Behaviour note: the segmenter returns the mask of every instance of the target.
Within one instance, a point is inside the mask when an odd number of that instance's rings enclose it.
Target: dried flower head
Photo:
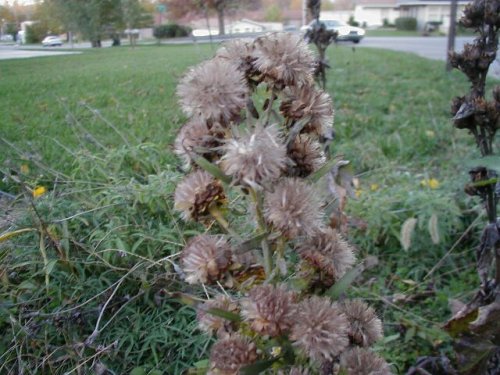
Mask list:
[[[286,148],[282,140],[281,134],[276,126],[269,126],[265,128],[257,127],[252,133],[229,139],[224,147],[225,154],[222,158],[221,166],[225,172],[233,177],[233,182],[237,184],[241,184],[256,188],[267,182],[271,182],[279,178],[289,161],[286,155]]]
[[[253,65],[255,58],[254,54],[255,48],[252,39],[235,39],[224,43],[222,47],[216,52],[216,57],[226,60],[236,65],[239,70],[244,73],[247,78],[251,77],[255,73],[255,69]]]
[[[208,122],[219,122],[224,125],[228,125],[232,121],[239,117],[241,111],[246,105],[248,89],[243,73],[239,71],[235,65],[225,60],[216,58],[202,63],[191,69],[180,82],[177,88],[177,93],[180,98],[180,103],[183,110],[188,116],[195,116],[200,117]]]
[[[253,288],[249,293],[248,297],[241,300],[242,314],[246,321],[250,323],[252,329],[260,334],[275,337],[287,332],[291,327],[296,310],[295,297],[291,292],[286,291],[284,287],[276,287],[272,285],[261,285]]]
[[[312,235],[301,241],[297,247],[297,251],[301,257],[311,265],[333,279],[333,281],[337,281],[352,267],[355,262],[355,257],[351,246],[345,241],[337,230],[328,227],[317,231]]]
[[[369,350],[357,347],[355,347],[343,353],[340,358],[340,365],[342,369],[346,371],[348,375],[390,375],[392,374],[388,365],[385,360]]]
[[[198,221],[200,217],[208,214],[211,206],[223,203],[225,200],[225,195],[222,187],[220,183],[208,173],[202,170],[198,170],[191,173],[182,180],[178,185],[175,191],[174,198],[174,208],[181,211],[182,217],[185,221],[192,220]]]
[[[236,334],[218,341],[212,346],[210,358],[210,369],[207,375],[237,375],[242,367],[251,364],[257,360],[257,352],[255,344],[248,339]]]
[[[281,90],[284,86],[294,85],[299,86],[313,82],[313,75],[315,67],[315,59],[313,54],[304,41],[300,36],[287,33],[272,33],[256,39],[255,44],[256,49],[254,54],[256,58],[254,65],[257,70],[263,75],[265,80]]]
[[[219,156],[219,151],[216,149],[222,144],[222,140],[224,137],[224,131],[220,127],[215,125],[209,129],[205,121],[199,118],[194,117],[189,120],[180,130],[177,136],[174,144],[175,152],[179,157],[183,159],[187,167],[191,165],[191,153],[195,153],[201,155],[210,161],[216,160]]]
[[[322,225],[322,217],[321,202],[315,189],[304,181],[296,178],[283,178],[275,187],[274,191],[265,193],[264,200],[264,216],[266,221],[288,238],[294,238],[300,235],[310,236],[316,232]]]
[[[231,247],[225,238],[221,236],[202,234],[191,239],[183,250],[181,256],[181,260],[182,268],[186,275],[186,281],[191,284],[200,283],[209,283],[214,282],[220,279],[231,264]]]
[[[337,304],[332,303],[329,298],[323,298],[316,296],[312,296],[300,303],[290,337],[296,346],[306,353],[306,355],[315,360],[321,362],[325,360],[332,360],[346,349],[349,344],[348,333],[349,324],[346,317],[341,311]]]
[[[238,308],[237,304],[233,302],[225,295],[218,295],[215,299],[209,300],[199,307],[197,311],[197,315],[198,325],[201,330],[207,333],[212,334],[216,333],[219,337],[233,332],[233,326],[232,322],[219,316],[210,313],[209,310],[214,308],[234,313],[238,313]]]
[[[383,333],[382,322],[377,316],[374,309],[364,302],[360,300],[345,300],[340,306],[342,310],[347,317],[350,324],[349,332],[349,336],[354,344],[359,346],[366,347],[371,345],[383,337]]]
[[[299,120],[309,115],[310,119],[301,132],[322,136],[330,135],[334,119],[334,113],[333,104],[330,96],[325,91],[318,89],[313,85],[308,85],[299,87],[294,86],[288,87],[284,90],[284,97],[280,106],[280,110],[284,116],[290,119]]]
[[[301,134],[295,138],[294,142],[288,150],[288,157],[293,161],[294,165],[289,168],[288,173],[290,176],[305,177],[316,171],[323,166],[326,161],[326,158],[321,145],[318,141],[312,139],[305,134]]]

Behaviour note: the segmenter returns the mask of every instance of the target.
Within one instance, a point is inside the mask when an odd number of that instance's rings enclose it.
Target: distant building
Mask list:
[[[400,16],[397,0],[360,0],[356,5],[354,11],[354,20],[367,27],[377,27],[382,26],[387,23],[394,24],[395,20]]]
[[[417,19],[417,28],[420,30],[424,30],[428,22],[442,22],[440,29],[445,32],[447,31],[450,24],[450,18],[451,0],[398,0],[399,9],[401,17],[412,17]],[[458,0],[457,20],[461,18],[464,8],[471,1]]]
[[[252,20],[246,19],[242,19],[226,24],[225,27],[225,34],[244,34],[248,33],[252,34],[257,33],[261,33],[273,31],[283,31],[283,24],[275,22],[257,22]],[[194,25],[193,30],[193,36],[200,36],[217,35],[219,34],[218,25],[214,23],[214,25],[210,24],[210,29],[206,27],[195,27],[201,24],[199,22],[198,25]]]

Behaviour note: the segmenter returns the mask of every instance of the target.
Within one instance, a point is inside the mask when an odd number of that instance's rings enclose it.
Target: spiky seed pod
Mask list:
[[[309,115],[310,119],[302,131],[304,133],[313,134],[319,136],[325,136],[331,133],[334,119],[334,113],[333,104],[330,96],[325,91],[318,89],[313,85],[308,85],[300,87],[294,86],[285,88],[282,102],[280,106],[280,110],[286,118],[295,120],[299,120]]]
[[[303,259],[315,268],[329,276],[335,281],[339,280],[355,263],[355,256],[352,247],[343,238],[338,231],[329,227],[327,227],[317,231],[310,236],[303,239],[298,245],[296,249],[302,259]]]
[[[343,353],[340,358],[340,368],[347,372],[347,375],[391,375],[392,373],[386,361],[374,353],[364,348],[354,347]]]
[[[235,39],[224,43],[222,47],[216,52],[216,57],[226,60],[236,65],[239,70],[244,73],[247,79],[256,73],[253,64],[255,58],[254,54],[255,48],[252,39]]]
[[[201,330],[209,334],[213,334],[215,333],[220,337],[228,334],[234,331],[232,322],[228,320],[210,313],[209,310],[214,308],[234,313],[238,313],[238,308],[237,304],[233,302],[225,295],[218,295],[215,299],[209,300],[197,309],[197,315],[198,325]]]
[[[229,125],[230,122],[238,118],[242,109],[245,108],[248,92],[248,88],[243,73],[239,71],[235,65],[225,60],[216,58],[202,63],[191,69],[180,82],[177,88],[177,93],[180,98],[180,103],[183,111],[189,116],[196,116],[201,118],[210,123],[215,122],[219,122],[223,125]]]
[[[271,182],[279,178],[289,162],[289,160],[286,155],[286,147],[283,142],[281,134],[277,126],[270,126],[265,128],[257,127],[253,132],[237,137],[228,140],[224,147],[224,154],[221,160],[221,166],[224,172],[232,176],[234,183],[249,186],[253,188],[257,188],[268,182]]]
[[[202,170],[198,170],[191,173],[182,180],[177,186],[174,196],[174,208],[180,211],[183,219],[187,221],[192,220],[198,221],[203,216],[209,214],[209,208],[213,205],[222,204],[225,200],[225,195],[221,184],[208,173]]]
[[[279,90],[283,89],[286,86],[300,86],[313,82],[313,75],[315,67],[315,59],[313,54],[304,41],[299,35],[294,35],[287,33],[272,33],[256,39],[255,44],[255,56],[254,67],[263,75],[265,80]]]
[[[382,322],[377,316],[374,309],[364,302],[360,300],[345,300],[340,306],[342,310],[347,317],[350,324],[349,332],[349,336],[352,342],[356,345],[364,347],[370,346],[383,337],[383,333]]]
[[[264,214],[265,220],[283,235],[290,239],[295,238],[300,235],[309,236],[313,234],[324,225],[322,223],[323,214],[321,208],[321,202],[314,187],[302,180],[295,178],[283,178],[275,187],[274,192],[266,191],[264,198]]]
[[[212,346],[210,358],[210,369],[207,375],[237,375],[242,367],[251,364],[256,361],[258,357],[256,347],[254,343],[238,334],[234,334],[234,335],[218,341]]]
[[[272,337],[276,337],[286,332],[291,328],[296,310],[295,297],[291,292],[286,291],[283,286],[277,287],[270,285],[261,285],[255,287],[250,291],[248,297],[241,300],[242,314],[245,320],[249,322],[252,329],[256,332],[263,335],[268,335]]]
[[[349,324],[347,318],[341,311],[337,304],[331,302],[330,298],[323,298],[316,296],[312,296],[300,303],[295,318],[295,322],[292,328],[290,338],[298,348],[304,352],[309,357],[319,362],[328,361],[332,360],[346,349],[349,344],[348,332]]]
[[[176,138],[174,145],[174,151],[185,163],[186,167],[190,166],[192,161],[190,154],[195,153],[201,155],[210,161],[217,160],[220,152],[216,148],[222,145],[222,140],[225,136],[223,129],[216,125],[209,129],[205,121],[199,118],[194,117],[189,120],[180,130]]]
[[[290,176],[301,177],[306,177],[323,166],[326,161],[325,154],[320,143],[303,134],[297,136],[290,148],[288,150],[288,156],[293,162],[295,164],[288,169],[288,173]]]
[[[231,247],[225,238],[221,236],[202,234],[191,239],[183,250],[181,256],[181,260],[182,268],[186,275],[186,281],[191,284],[202,283],[211,283],[221,279],[224,273],[231,264]]]

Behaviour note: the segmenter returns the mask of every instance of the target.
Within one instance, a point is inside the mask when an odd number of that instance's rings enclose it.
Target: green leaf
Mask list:
[[[340,161],[336,158],[333,158],[333,159],[329,161],[319,169],[305,179],[311,182],[317,182],[318,180],[329,172],[340,162],[349,163],[349,162],[344,161]],[[345,165],[348,165],[346,164],[343,165],[338,167],[340,168]]]
[[[325,296],[327,296],[334,300],[336,300],[339,298],[364,270],[364,264],[360,263],[347,272],[342,278],[338,281],[329,289],[325,292]]]
[[[273,363],[277,361],[280,358],[272,358],[274,359],[259,361],[245,367],[241,368],[240,373],[243,375],[256,375],[261,373],[273,365]]]
[[[16,231],[7,232],[1,235],[0,236],[0,243],[6,241],[11,238],[24,233],[33,231],[37,231],[37,229],[31,228],[23,228],[25,229],[14,230]]]
[[[146,370],[144,368],[140,367],[135,367],[137,368],[132,369],[130,373],[130,375],[146,375]]]
[[[465,166],[470,168],[474,168],[480,166],[490,169],[495,170],[500,172],[500,156],[488,156],[478,159],[468,160],[465,162]]]
[[[241,321],[241,318],[239,314],[233,313],[222,309],[216,308],[211,308],[206,311],[209,314],[226,319],[232,321],[237,322]]]
[[[200,167],[207,172],[216,178],[227,184],[231,183],[231,177],[225,174],[224,173],[219,167],[212,163],[202,156],[191,154],[190,156],[192,157],[194,162]]]
[[[52,259],[47,263],[45,273],[46,271],[46,275],[50,275],[53,269],[57,263],[58,260],[56,259]]]

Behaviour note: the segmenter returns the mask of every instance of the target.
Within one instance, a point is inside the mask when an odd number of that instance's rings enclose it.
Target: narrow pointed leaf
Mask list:
[[[191,154],[191,156],[196,164],[204,170],[216,178],[227,184],[231,183],[231,177],[225,174],[224,173],[219,167],[214,164],[210,162],[205,158],[201,156]]]
[[[1,235],[0,236],[0,243],[8,240],[16,236],[27,232],[35,231],[38,229],[30,228],[23,228],[25,229],[21,229],[5,233]]]
[[[329,289],[324,294],[334,300],[337,300],[348,288],[357,278],[363,272],[365,264],[361,263],[351,269],[338,281]]]
[[[329,161],[319,169],[315,172],[306,178],[311,182],[316,182],[325,175],[333,169],[337,164],[338,163],[343,162],[336,159],[338,158],[333,158],[333,159]],[[350,163],[346,161],[345,161],[345,163]],[[346,165],[348,164],[344,164],[342,165]]]
[[[263,233],[259,234],[250,239],[239,244],[234,251],[234,253],[239,254],[241,254],[252,250],[260,247],[262,240],[266,238],[268,235],[267,231]]]
[[[242,320],[239,314],[233,313],[222,309],[216,308],[211,308],[205,311],[211,315],[223,318],[234,322],[238,322]]]

